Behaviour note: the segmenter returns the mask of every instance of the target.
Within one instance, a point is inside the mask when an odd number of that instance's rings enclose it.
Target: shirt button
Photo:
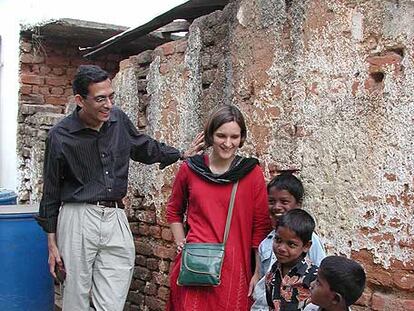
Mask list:
[[[106,153],[103,153],[101,155],[103,159],[106,155],[104,154]]]
[[[105,171],[105,174],[108,175],[110,173],[107,171]]]
[[[109,193],[110,192],[112,191],[112,188],[109,188],[107,189]]]

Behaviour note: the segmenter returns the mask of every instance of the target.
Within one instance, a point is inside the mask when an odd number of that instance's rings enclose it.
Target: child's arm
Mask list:
[[[320,266],[321,261],[326,257],[326,253],[320,239],[316,233],[312,233],[312,245],[310,249],[308,254],[310,259],[316,266]]]
[[[250,297],[253,293],[255,287],[260,278],[260,259],[257,247],[255,250],[254,248],[255,254],[255,270],[253,275],[250,281],[248,292],[248,296]]]

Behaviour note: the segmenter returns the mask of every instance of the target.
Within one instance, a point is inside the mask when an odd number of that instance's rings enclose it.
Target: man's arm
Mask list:
[[[56,231],[58,214],[61,203],[60,196],[61,186],[61,172],[62,170],[60,158],[57,152],[57,148],[53,136],[50,135],[46,141],[46,145],[44,161],[43,178],[44,181],[43,186],[43,194],[39,209],[39,213],[36,217],[36,219],[39,224],[48,235],[48,246],[49,256],[48,260],[50,272],[56,279],[55,266],[57,263],[62,269],[63,266],[56,241]]]
[[[159,142],[148,135],[140,133],[125,114],[123,114],[126,126],[127,126],[131,141],[131,148],[130,157],[132,160],[147,164],[160,163],[160,167],[161,169],[175,162],[180,159],[183,160],[200,152],[204,144],[204,137],[202,132],[198,134],[190,145],[188,149],[182,152],[175,148]]]

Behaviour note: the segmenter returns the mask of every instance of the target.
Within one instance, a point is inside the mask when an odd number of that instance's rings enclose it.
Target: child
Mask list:
[[[297,208],[301,208],[304,192],[304,188],[300,180],[292,174],[292,171],[284,171],[272,179],[267,186],[269,211],[271,218],[273,227],[277,228],[278,219],[287,211]],[[250,311],[261,311],[268,310],[265,293],[264,278],[265,274],[276,260],[275,254],[273,252],[273,240],[275,233],[274,229],[260,244],[258,250],[260,265],[258,282],[255,286],[253,296],[255,301]],[[321,261],[326,255],[319,237],[314,232],[312,235],[312,245],[308,254],[309,258],[314,264],[319,265]]]
[[[309,304],[305,309],[305,311],[344,311],[349,310],[349,306],[353,304],[361,295],[364,289],[366,277],[364,270],[361,265],[354,261],[344,257],[338,256],[329,256],[322,261],[316,280],[311,285],[311,296],[312,304]]]
[[[272,265],[271,269],[265,276],[266,295],[267,303],[271,310],[279,311],[292,310],[302,310],[310,300],[310,283],[316,279],[317,269],[306,256],[312,244],[311,238],[315,227],[315,223],[312,217],[306,211],[299,209],[294,209],[287,212],[279,219],[273,243],[273,250],[276,255],[277,261]]]

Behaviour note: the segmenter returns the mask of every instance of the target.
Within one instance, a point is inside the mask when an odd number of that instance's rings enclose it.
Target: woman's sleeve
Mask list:
[[[267,191],[263,173],[258,165],[254,170],[255,175],[253,180],[254,202],[253,226],[252,247],[257,248],[262,240],[266,237],[268,233],[272,230],[268,208]]]
[[[188,177],[187,172],[188,168],[186,163],[183,163],[180,167],[175,177],[170,197],[168,201],[166,214],[167,222],[170,223],[183,222],[184,215],[187,207],[188,197]]]

